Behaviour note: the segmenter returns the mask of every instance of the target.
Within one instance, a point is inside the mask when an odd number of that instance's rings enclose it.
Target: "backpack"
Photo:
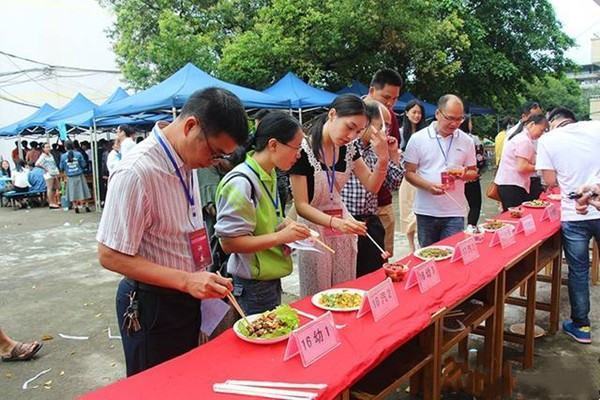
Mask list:
[[[210,247],[213,260],[213,264],[209,267],[209,271],[214,273],[218,272],[225,277],[231,277],[227,272],[227,264],[230,254],[225,253],[221,247],[219,239],[215,233],[213,233],[210,238]],[[230,175],[223,184],[224,185],[228,183],[232,179],[239,176],[243,177],[250,183],[251,191],[251,198],[255,206],[257,201],[256,198],[255,188],[251,179],[245,174],[241,172],[237,172]]]

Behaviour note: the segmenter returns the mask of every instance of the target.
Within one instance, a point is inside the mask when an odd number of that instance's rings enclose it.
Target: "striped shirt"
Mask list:
[[[110,177],[104,210],[96,238],[102,244],[116,251],[129,255],[139,255],[150,261],[167,267],[190,272],[197,271],[192,255],[188,235],[194,230],[193,219],[186,195],[177,175],[176,170],[156,137],[158,133],[171,152],[189,189],[192,178],[191,170],[185,166],[160,129],[168,124],[159,122],[149,137],[134,147],[126,158],[121,161]],[[195,186],[190,190],[194,193],[197,210],[201,210],[198,188]]]

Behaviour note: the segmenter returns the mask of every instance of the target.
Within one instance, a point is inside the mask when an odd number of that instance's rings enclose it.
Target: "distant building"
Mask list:
[[[600,36],[596,36],[591,39],[591,64],[580,65],[578,71],[567,73],[567,76],[577,81],[582,89],[600,89]],[[590,97],[590,118],[600,120],[600,95]]]

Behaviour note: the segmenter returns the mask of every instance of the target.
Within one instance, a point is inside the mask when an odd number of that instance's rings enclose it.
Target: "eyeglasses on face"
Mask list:
[[[455,117],[446,115],[441,109],[438,109],[438,110],[445,120],[450,121],[448,122],[460,123],[464,122],[465,118],[465,116],[463,115],[459,117]]]

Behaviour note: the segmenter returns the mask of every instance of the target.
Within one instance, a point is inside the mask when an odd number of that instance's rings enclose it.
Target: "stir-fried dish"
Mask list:
[[[249,325],[243,320],[240,321],[238,329],[245,337],[267,339],[276,338],[288,334],[293,330],[297,328],[299,324],[299,320],[296,312],[289,305],[282,305],[271,311],[268,311],[262,314],[257,318],[251,321]]]
[[[494,220],[490,221],[489,221],[484,224],[483,225],[484,229],[493,230],[497,230],[501,228],[506,225],[506,224],[500,221]]]
[[[329,308],[346,309],[355,308],[360,306],[363,298],[362,294],[354,292],[344,291],[333,293],[327,293],[321,294],[319,300],[320,304],[324,306]]]
[[[427,248],[421,249],[418,253],[418,255],[423,258],[430,259],[438,259],[446,257],[452,254],[451,250],[441,248],[433,247],[429,247],[431,248]]]
[[[522,204],[532,207],[545,207],[549,205],[550,204],[542,200],[531,200],[533,201],[528,201]]]

